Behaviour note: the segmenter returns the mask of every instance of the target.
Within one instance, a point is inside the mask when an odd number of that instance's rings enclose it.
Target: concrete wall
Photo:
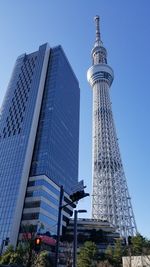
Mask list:
[[[123,266],[124,267],[150,267],[150,255],[146,255],[148,256],[138,256],[124,257],[122,258]]]

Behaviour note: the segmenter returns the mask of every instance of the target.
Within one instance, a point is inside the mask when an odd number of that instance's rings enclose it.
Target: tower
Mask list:
[[[92,52],[92,56],[93,62],[92,67],[89,68],[87,74],[87,78],[93,92],[93,129],[92,152],[92,170],[93,186],[92,209],[92,217],[96,219],[106,220],[112,224],[115,225],[121,236],[126,238],[130,235],[133,236],[137,231],[136,225],[129,194],[120,154],[117,136],[114,123],[110,99],[109,90],[114,78],[114,74],[112,68],[107,63],[107,52],[100,37],[99,20],[99,16],[95,16],[96,28],[96,40]]]
[[[0,246],[4,240],[9,239],[10,244],[16,245],[20,230],[20,224],[34,224],[36,233],[40,221],[44,226],[44,232],[48,231],[52,234],[56,234],[57,230],[57,221],[60,190],[62,184],[64,188],[64,202],[67,202],[71,187],[78,182],[78,158],[79,136],[79,111],[80,93],[78,81],[61,46],[50,48],[48,44],[40,45],[38,50],[29,54],[23,54],[17,58],[13,72],[1,110],[0,117],[0,212]],[[71,212],[71,208],[67,207],[63,214],[63,223],[64,227]]]

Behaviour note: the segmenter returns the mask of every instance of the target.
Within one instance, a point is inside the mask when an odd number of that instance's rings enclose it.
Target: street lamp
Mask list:
[[[76,258],[77,254],[77,214],[80,213],[84,213],[88,211],[86,210],[75,210],[74,213],[74,234],[73,249],[73,267],[76,267],[76,260],[77,256]]]
[[[85,187],[83,186],[82,190],[80,187],[78,191],[76,191],[70,195],[71,202],[70,200],[70,202],[65,204],[66,205],[62,205],[64,193],[64,189],[62,185],[61,184],[60,190],[59,207],[58,216],[57,233],[56,247],[55,252],[55,267],[58,267],[58,259],[59,245],[60,235],[61,219],[61,215],[63,208],[74,203],[76,203],[81,199],[85,197],[89,196],[89,193],[85,193],[84,190]],[[80,212],[87,212],[84,210],[78,210],[77,213]],[[76,214],[75,216],[77,216]]]

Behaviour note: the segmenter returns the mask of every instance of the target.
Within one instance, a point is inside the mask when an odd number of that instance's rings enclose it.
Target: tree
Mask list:
[[[114,247],[113,256],[113,260],[115,264],[116,267],[119,266],[121,266],[123,253],[122,245],[121,240],[118,239],[118,241],[117,239]]]
[[[144,248],[146,244],[145,239],[142,235],[138,234],[136,236],[132,237],[131,242],[131,246],[132,254],[135,256],[142,255],[143,251]]]
[[[109,245],[106,250],[105,253],[105,260],[108,260],[109,264],[113,266],[118,267],[122,266],[121,263],[122,263],[123,249],[121,240],[117,239],[115,244],[114,247],[113,247]]]
[[[36,254],[33,249],[34,249],[34,240],[36,235],[35,230],[35,229],[34,225],[30,224],[26,224],[28,225],[24,225],[20,226],[22,227],[22,233],[23,231],[22,237],[22,241],[26,249],[26,265],[24,266],[28,267],[31,267],[33,265],[36,258]]]
[[[42,251],[37,257],[37,258],[34,263],[34,266],[39,267],[53,267],[54,265],[54,263],[51,256],[50,252],[46,251]]]
[[[146,238],[144,238],[144,240],[143,244],[144,242],[143,247],[143,254],[146,255],[150,255],[150,240],[149,240]],[[149,257],[150,259],[150,256]]]
[[[22,266],[26,266],[27,258],[27,252],[28,252],[26,247],[21,244],[19,244],[16,249],[15,251],[12,245],[9,245],[7,249],[0,258],[0,264],[8,264],[8,265],[12,264],[16,264],[20,266],[20,265]]]
[[[149,240],[141,235],[139,234],[138,234],[135,236],[130,237],[130,241],[128,245],[125,247],[124,252],[124,256],[130,256],[128,255],[132,256],[131,255],[135,256],[146,255],[150,255],[150,240]]]
[[[34,263],[34,262],[37,256],[37,255],[34,250],[34,244],[35,234],[36,236],[34,225],[24,225],[22,229],[23,234],[22,235],[22,240],[18,245],[15,251],[12,245],[9,245],[7,249],[0,258],[0,263],[5,264],[24,264],[22,265],[28,267],[35,266]]]
[[[9,264],[12,256],[14,253],[14,249],[12,245],[9,245],[7,249],[3,254],[3,255],[0,256],[0,264]]]
[[[77,261],[77,266],[80,267],[94,267],[96,266],[97,254],[97,247],[94,242],[89,241],[87,241],[83,244],[85,245],[81,248]]]
[[[112,246],[109,245],[105,251],[105,258],[110,262],[108,263],[113,263],[113,250]]]
[[[16,251],[13,252],[15,253],[12,253],[10,260],[10,264],[20,264],[18,265],[23,264],[25,267],[25,264],[27,260],[27,247],[23,246],[22,244],[18,244],[17,249],[16,247]]]
[[[127,247],[126,245],[124,256],[128,256],[129,267],[130,265],[131,267],[131,257],[133,256],[144,256],[144,260],[143,257],[142,258],[142,260],[147,261],[149,265],[150,257],[150,240],[149,240],[138,233],[137,235],[130,238],[130,245],[129,243]]]
[[[97,267],[113,267],[109,262],[108,260],[104,260],[106,261],[102,261],[98,262]]]

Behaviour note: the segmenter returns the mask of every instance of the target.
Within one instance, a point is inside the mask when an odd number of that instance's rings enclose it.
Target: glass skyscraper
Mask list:
[[[20,224],[34,224],[36,232],[39,222],[43,223],[45,228],[56,235],[60,184],[65,187],[64,202],[68,202],[68,197],[72,187],[78,182],[78,157],[79,135],[79,111],[80,93],[78,81],[60,45],[51,49],[48,44],[41,45],[38,51],[30,54],[24,54],[18,57],[13,72],[0,113],[0,217],[0,244],[8,237],[11,244],[16,245],[19,234]],[[67,207],[63,213],[63,225],[67,220],[67,216],[72,213]]]

